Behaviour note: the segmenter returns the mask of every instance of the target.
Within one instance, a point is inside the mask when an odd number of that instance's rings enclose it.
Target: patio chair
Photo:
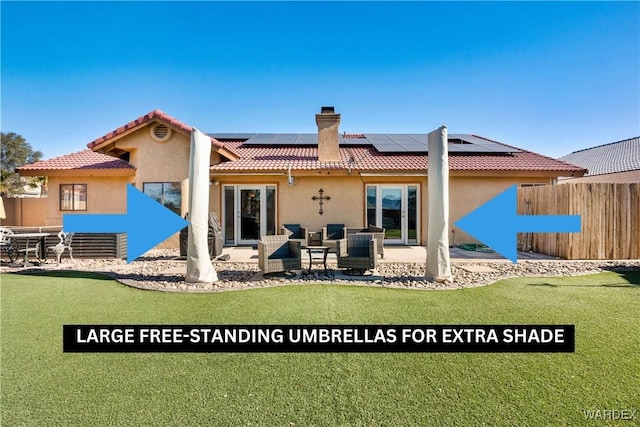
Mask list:
[[[377,265],[377,246],[376,239],[370,234],[351,234],[345,239],[341,239],[337,241],[336,251],[338,268],[346,269],[345,274],[362,275],[368,270],[374,270]]]
[[[0,252],[4,250],[9,258],[10,263],[12,263],[17,259],[16,255],[18,251],[16,242],[12,238],[13,232],[10,228],[0,227]]]
[[[34,257],[39,262],[44,262],[44,254],[42,248],[42,244],[45,240],[37,239],[35,246],[29,246],[29,240],[27,239],[23,248],[18,249],[17,253],[23,254],[25,268],[28,264],[29,253],[33,253]]]
[[[347,237],[352,234],[369,234],[376,239],[377,247],[377,252],[380,257],[384,259],[384,243],[385,229],[383,228],[371,225],[368,225],[367,228],[353,227],[347,227],[345,230]]]
[[[345,238],[345,228],[344,224],[327,224],[327,226],[322,228],[322,245],[330,247],[330,252],[336,252],[337,241]]]
[[[281,228],[281,234],[288,236],[289,240],[295,240],[300,241],[303,247],[308,245],[308,238],[309,234],[307,229],[309,228],[303,227],[299,224],[283,224]]]
[[[56,261],[58,266],[60,263],[61,257],[65,249],[67,249],[69,253],[70,261],[75,262],[72,256],[72,250],[73,250],[71,246],[72,240],[74,233],[66,233],[63,231],[58,232],[58,237],[60,240],[60,242],[54,246],[49,247],[46,249],[54,252],[56,256]]]
[[[272,235],[270,236],[263,236],[258,244],[259,268],[262,270],[263,274],[267,274],[279,272],[287,272],[293,270],[302,270],[301,253],[301,245],[300,241],[294,240],[289,240],[287,235]]]

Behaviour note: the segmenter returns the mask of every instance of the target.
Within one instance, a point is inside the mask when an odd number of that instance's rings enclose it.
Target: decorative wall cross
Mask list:
[[[323,215],[324,211],[323,210],[323,205],[324,201],[328,201],[331,200],[331,196],[324,196],[324,192],[322,188],[320,189],[319,190],[319,196],[312,196],[311,200],[320,202],[319,203],[319,215]]]

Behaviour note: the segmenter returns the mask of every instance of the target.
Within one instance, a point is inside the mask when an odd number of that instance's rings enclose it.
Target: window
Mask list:
[[[87,184],[60,184],[60,210],[65,211],[82,211],[87,210]]]
[[[365,225],[375,225],[378,223],[376,215],[377,199],[377,186],[367,186],[366,193],[366,198],[367,220]]]
[[[224,186],[224,213],[225,235],[225,244],[235,244],[235,187],[231,186]]]
[[[143,192],[161,204],[179,215],[181,214],[181,183],[143,183]]]

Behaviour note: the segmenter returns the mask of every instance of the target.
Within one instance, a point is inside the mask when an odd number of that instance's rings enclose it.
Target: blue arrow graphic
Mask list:
[[[127,233],[127,262],[129,263],[147,251],[188,225],[189,223],[173,212],[129,184],[127,188],[127,214],[63,214],[63,229],[67,232],[90,233]]]
[[[457,221],[455,225],[482,242],[513,262],[517,263],[517,232],[581,232],[581,217],[577,215],[517,215],[517,186],[514,185]]]

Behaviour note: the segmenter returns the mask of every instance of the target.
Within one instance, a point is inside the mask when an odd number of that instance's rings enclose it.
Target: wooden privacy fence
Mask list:
[[[581,233],[519,233],[518,238],[518,249],[537,252],[567,259],[640,259],[640,183],[615,184],[611,183],[571,183],[566,184],[518,188],[518,214],[551,215],[581,215]]]

